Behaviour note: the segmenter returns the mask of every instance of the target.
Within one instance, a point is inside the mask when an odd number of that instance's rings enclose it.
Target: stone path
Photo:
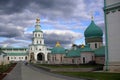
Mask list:
[[[30,65],[27,65],[27,66],[22,63],[18,63],[14,69],[2,80],[84,80],[86,79],[81,79],[69,77],[56,74],[45,71],[41,69],[39,69]]]
[[[7,75],[3,80],[22,80],[21,73],[21,63],[19,63],[14,67],[16,68],[12,68],[14,69],[9,73]]]

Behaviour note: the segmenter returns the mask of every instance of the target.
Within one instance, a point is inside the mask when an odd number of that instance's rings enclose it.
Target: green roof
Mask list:
[[[36,32],[42,32],[42,33],[44,32],[40,30],[37,30],[33,31],[33,33]]]
[[[105,56],[105,46],[103,46],[99,48],[94,51],[96,57],[97,56]]]
[[[7,53],[8,56],[27,56],[29,54],[25,53]]]
[[[81,51],[82,52],[93,52],[93,50],[88,46],[90,45],[86,45]]]
[[[7,47],[3,48],[2,46],[1,50],[7,50],[5,49],[10,50],[20,50],[29,49],[27,48],[16,48],[12,47],[14,48],[10,47]]]
[[[52,54],[65,54],[66,52],[64,48],[60,46],[55,46],[51,51]]]
[[[0,55],[3,55],[3,57],[7,56],[7,53],[4,52],[0,50]]]
[[[91,23],[87,28],[84,33],[84,36],[87,37],[102,37],[103,36],[103,32],[100,27],[99,27],[95,24],[93,20],[92,19]]]
[[[77,48],[76,49],[72,49],[69,51],[68,52],[66,55],[66,57],[79,57],[80,55],[80,50],[82,49]]]

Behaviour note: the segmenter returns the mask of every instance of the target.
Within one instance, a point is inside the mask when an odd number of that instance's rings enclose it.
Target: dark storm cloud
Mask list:
[[[23,31],[19,29],[12,27],[8,25],[4,26],[1,25],[0,28],[0,36],[3,37],[9,37],[9,38],[23,35]]]
[[[64,31],[58,30],[50,30],[52,31],[48,30],[50,31],[44,31],[44,34],[45,44],[51,47],[54,47],[57,41],[59,41],[60,42],[62,46],[68,48],[66,47],[70,47],[71,42],[72,43],[77,39],[81,39],[82,37],[81,33],[76,33],[69,30],[62,30]]]
[[[51,34],[44,34],[45,42],[45,44],[51,46],[49,47],[54,47],[57,41],[59,41],[65,48],[65,44],[66,46],[72,43],[72,39],[71,38],[73,37],[67,36],[69,34],[63,35],[58,35],[54,33]],[[65,36],[66,36],[66,37],[65,38]]]
[[[68,0],[70,1],[66,0],[0,0],[0,13],[3,14],[9,14],[18,13],[24,11],[24,9],[28,9],[36,12],[36,11],[41,13],[42,14],[47,15],[51,13],[56,10],[57,13],[57,11],[65,14],[71,13],[73,8],[75,8],[75,4],[74,2],[76,1]]]
[[[63,25],[60,23],[58,23],[62,21],[65,22],[70,21],[74,21],[78,23],[83,19],[90,17],[86,14],[89,13],[89,10],[97,9],[95,7],[95,5],[99,5],[95,3],[91,9],[91,1],[93,3],[95,2],[91,0],[88,2],[85,0],[48,0],[0,0],[0,37],[14,38],[16,40],[12,40],[16,42],[10,42],[9,44],[11,43],[16,44],[18,43],[24,46],[24,41],[28,41],[32,42],[31,40],[32,36],[33,38],[32,33],[25,33],[24,35],[25,28],[33,27],[34,26],[35,18],[39,17],[43,19],[40,20],[46,19],[48,20],[48,23],[40,23],[49,25],[47,27],[51,26],[54,28],[52,29],[67,30],[71,30],[75,29],[75,26],[77,29],[81,29],[76,27],[82,26],[80,25],[82,24],[74,26],[74,29],[73,26],[68,26],[71,24]],[[62,35],[58,34],[57,35],[57,30],[56,33],[47,34],[45,33],[44,35],[45,39],[45,43],[49,46],[55,46],[56,41],[58,41],[59,40],[62,45],[65,46],[70,45],[75,38],[76,40],[76,37],[73,38],[73,39],[67,34]],[[87,10],[85,10],[85,6],[84,2],[87,3]],[[53,22],[54,23],[50,23],[49,21]],[[6,41],[2,43],[5,44],[6,42]],[[21,41],[19,42],[19,40],[23,40]],[[76,35],[76,32],[75,34],[72,35]],[[28,45],[28,43],[25,44]],[[89,4],[90,6],[88,6]],[[46,29],[45,27],[44,29]],[[79,37],[78,35],[77,37]],[[10,24],[12,25],[9,25]],[[9,43],[9,40],[8,41]]]
[[[3,14],[9,14],[21,12],[23,9],[24,11],[24,9],[27,5],[28,3],[29,5],[29,0],[0,0],[0,13]]]

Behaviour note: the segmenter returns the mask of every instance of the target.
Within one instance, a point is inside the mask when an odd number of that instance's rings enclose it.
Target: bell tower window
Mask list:
[[[35,37],[37,37],[37,34],[35,34]]]
[[[40,37],[40,34],[37,35]]]

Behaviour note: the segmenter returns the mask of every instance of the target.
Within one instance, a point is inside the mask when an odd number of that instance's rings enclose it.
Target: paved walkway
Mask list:
[[[45,71],[41,69],[39,69],[30,65],[25,66],[23,63],[18,63],[14,69],[2,80],[83,80],[85,79],[81,79],[69,77],[56,74]]]

